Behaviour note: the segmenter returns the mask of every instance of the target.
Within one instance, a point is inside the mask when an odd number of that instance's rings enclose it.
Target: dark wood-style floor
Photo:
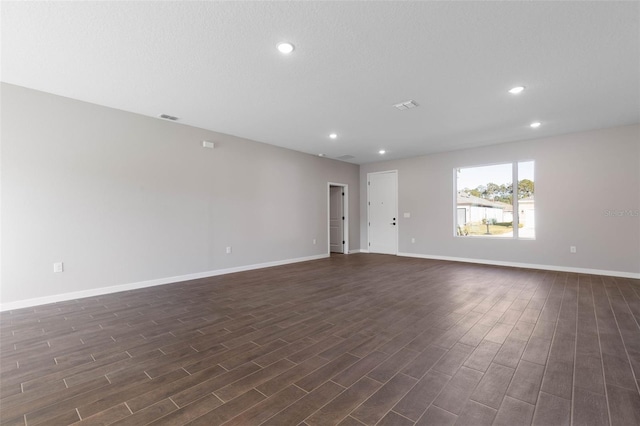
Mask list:
[[[437,425],[444,424],[485,425],[640,425],[640,326],[640,281],[635,280],[359,254],[162,286],[1,313],[1,423],[8,425],[124,424],[279,425]]]

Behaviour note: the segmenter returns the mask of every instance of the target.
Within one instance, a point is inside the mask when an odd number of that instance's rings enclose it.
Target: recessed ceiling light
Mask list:
[[[541,123],[539,122],[532,122],[530,125],[531,128],[537,128],[541,126]]]
[[[294,48],[293,44],[286,42],[282,42],[284,43],[279,43],[277,46],[277,48],[281,53],[286,54],[290,54],[294,49]]]
[[[379,150],[378,153],[382,155],[386,153],[386,151],[384,150]]]
[[[518,94],[522,92],[525,88],[524,86],[516,86],[509,90],[509,93],[514,94]]]
[[[336,139],[338,135],[336,133],[332,133],[328,135],[330,136],[329,137],[332,139]]]

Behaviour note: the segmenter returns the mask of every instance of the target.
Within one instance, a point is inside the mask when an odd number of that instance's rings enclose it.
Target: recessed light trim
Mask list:
[[[515,94],[519,94],[524,91],[526,87],[524,86],[516,86],[509,90],[508,92],[515,95]]]
[[[329,136],[330,139],[336,139],[338,135],[335,133],[330,133]]]
[[[383,150],[379,150],[378,152],[380,155],[384,155],[386,152],[386,150],[382,149]]]
[[[535,121],[537,122],[532,122],[530,125],[531,128],[537,128],[541,126],[541,122]]]
[[[276,45],[277,49],[283,54],[288,54],[292,53],[295,48],[294,45],[288,42],[282,42]]]

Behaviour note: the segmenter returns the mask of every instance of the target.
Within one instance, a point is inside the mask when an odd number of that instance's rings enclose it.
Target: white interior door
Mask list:
[[[342,187],[334,186],[330,186],[330,201],[329,205],[330,211],[329,217],[330,239],[330,251],[336,253],[344,253],[344,193]]]
[[[369,230],[368,234],[369,244],[369,252],[374,253],[397,254],[397,171],[391,171],[390,172],[372,173],[368,174],[368,210]]]

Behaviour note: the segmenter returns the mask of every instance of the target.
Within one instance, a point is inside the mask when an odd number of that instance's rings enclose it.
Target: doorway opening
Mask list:
[[[348,185],[346,184],[328,182],[328,252],[331,253],[349,254],[349,244],[348,237],[349,233],[348,226]]]

